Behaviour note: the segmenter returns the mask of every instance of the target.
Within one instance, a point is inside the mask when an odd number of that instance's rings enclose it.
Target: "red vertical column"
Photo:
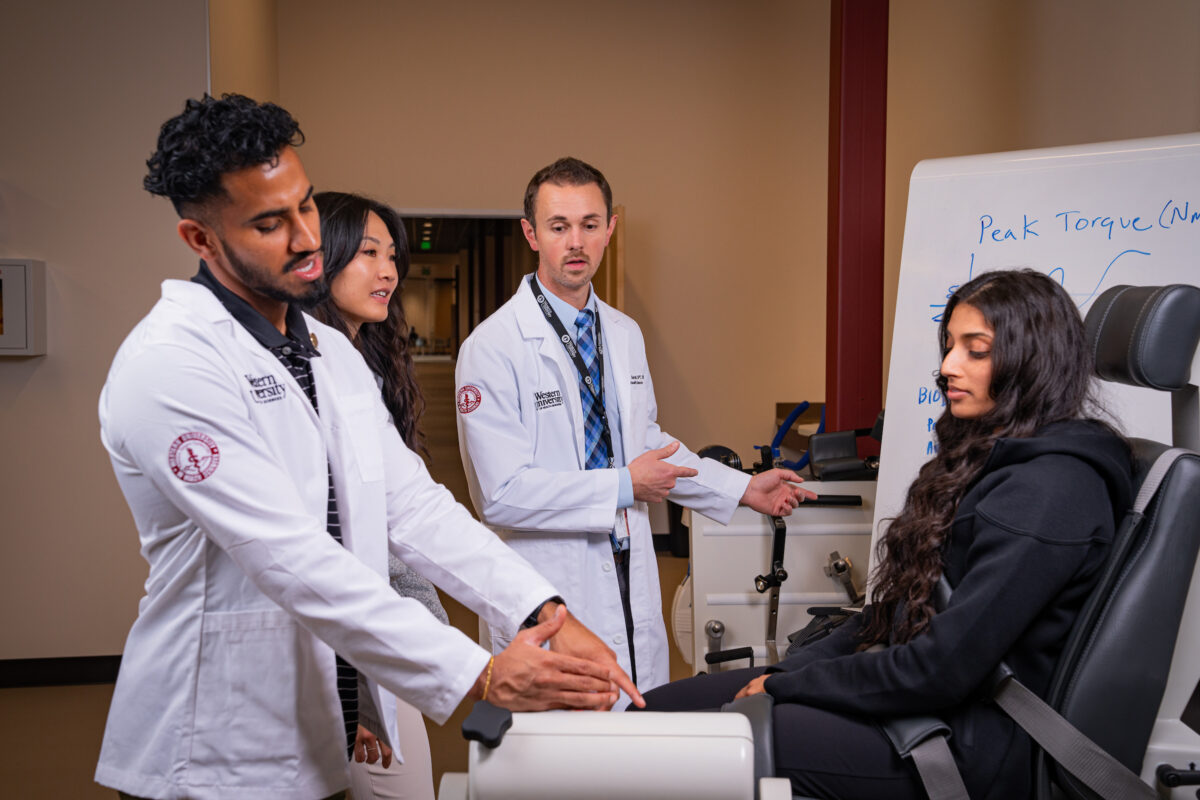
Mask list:
[[[888,0],[833,0],[831,37],[826,360],[827,430],[837,430],[871,426],[882,403],[882,337],[884,203],[888,20]]]

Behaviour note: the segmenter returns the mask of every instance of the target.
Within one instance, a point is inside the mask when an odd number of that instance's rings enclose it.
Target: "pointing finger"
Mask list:
[[[640,708],[645,707],[645,702],[640,692],[626,673],[619,666],[614,670],[609,672],[609,676],[613,683],[625,691],[634,705]]]

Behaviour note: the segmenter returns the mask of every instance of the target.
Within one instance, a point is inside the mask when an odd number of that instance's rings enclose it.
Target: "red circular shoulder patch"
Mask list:
[[[465,414],[470,413],[479,407],[482,398],[480,390],[476,387],[472,385],[464,385],[459,390],[457,394],[456,403],[459,412]]]
[[[176,477],[187,483],[196,483],[202,481],[214,473],[220,462],[219,450],[214,440],[205,434],[197,432],[189,432],[177,437],[169,448],[168,459],[171,470]]]

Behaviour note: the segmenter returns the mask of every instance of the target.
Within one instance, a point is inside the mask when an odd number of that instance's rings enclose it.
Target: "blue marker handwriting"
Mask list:
[[[923,386],[918,388],[918,405],[924,405],[924,404],[945,406],[945,400],[940,390],[935,387],[925,387]]]
[[[1108,215],[1090,217],[1082,215],[1078,210],[1069,210],[1056,213],[1054,218],[1062,220],[1063,232],[1077,232],[1100,228],[1106,231],[1106,239],[1111,240],[1114,229],[1118,226],[1123,230],[1131,230],[1135,232],[1144,232],[1153,229],[1153,223],[1148,223],[1140,216],[1135,216],[1131,218],[1120,216],[1115,219]]]
[[[983,243],[985,238],[995,242],[1002,242],[1006,240],[1016,241],[1040,236],[1034,228],[1039,220],[1031,219],[1027,215],[1023,215],[1020,237],[1016,234],[1013,228],[997,227],[994,218],[988,214],[983,214],[980,218],[979,244]]]
[[[1185,202],[1181,208],[1174,200],[1168,200],[1158,217],[1158,226],[1164,229],[1170,229],[1178,222],[1185,222],[1189,224],[1193,224],[1200,220],[1200,209],[1192,211],[1189,202]]]
[[[1137,279],[1136,269],[1143,266],[1144,259],[1151,257],[1149,244],[1154,240],[1155,231],[1167,232],[1182,229],[1200,232],[1200,203],[1170,198],[1157,207],[1137,209],[1121,209],[1121,213],[1108,213],[1116,209],[1077,207],[1061,207],[1049,213],[1000,215],[988,212],[980,213],[976,221],[973,251],[995,253],[992,262],[1008,249],[996,250],[994,246],[1017,242],[1044,241],[1064,236],[1072,238],[1101,236],[1103,241],[1113,241],[1115,237],[1127,237],[1119,241],[1127,246],[1115,252],[1094,282],[1088,277],[1095,274],[1094,269],[1082,264],[1070,264],[1070,270],[1076,285],[1072,285],[1066,267],[1047,265],[1039,267],[1066,289],[1082,311],[1108,285]],[[932,323],[942,323],[947,300],[964,283],[974,277],[977,252],[970,252],[966,279],[948,286],[939,302],[929,304]],[[945,399],[936,387],[919,386],[917,390],[917,405],[945,407]],[[937,450],[937,443],[931,440],[926,445],[926,455],[933,455]],[[926,415],[927,432],[932,436],[935,419]],[[1139,247],[1130,247],[1130,237],[1136,237]],[[1020,245],[1009,245],[1024,253]]]
[[[1078,234],[1090,232],[1097,233],[1111,241],[1115,233],[1124,231],[1133,234],[1140,234],[1155,230],[1170,230],[1184,224],[1190,226],[1200,222],[1200,206],[1192,207],[1189,199],[1181,202],[1171,198],[1164,202],[1156,214],[1111,214],[1075,208],[1059,210],[1052,214],[1053,221],[1039,228],[1040,219],[1023,212],[1020,219],[998,221],[993,214],[985,212],[978,217],[977,245],[1000,244],[1039,238],[1045,233]]]
[[[1081,291],[1072,291],[1073,287],[1067,286],[1066,271],[1063,267],[1054,267],[1047,271],[1048,276],[1056,280],[1070,292],[1077,305],[1081,310],[1099,294],[1114,267],[1121,259],[1133,256],[1151,256],[1150,251],[1127,249],[1116,254],[1104,268],[1099,278],[1094,285]],[[947,299],[958,289],[961,284],[953,284],[948,287],[943,302],[928,304],[935,312],[930,320],[935,323],[941,323]],[[968,281],[973,277],[975,262],[975,253],[971,252],[967,280]]]

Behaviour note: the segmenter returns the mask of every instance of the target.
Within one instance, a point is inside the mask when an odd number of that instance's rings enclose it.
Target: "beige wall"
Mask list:
[[[1156,0],[1134,3],[1123,0],[975,0],[898,0],[890,5],[885,267],[885,379],[891,339],[909,175],[922,159],[1163,135],[1200,130],[1200,5],[1192,0]]]
[[[140,186],[161,122],[181,109],[184,97],[204,91],[206,78],[204,1],[115,0],[103,3],[45,0],[35,3],[0,0],[5,36],[0,52],[0,95],[4,117],[0,129],[0,256],[40,258],[47,263],[48,355],[30,359],[0,358],[0,632],[0,659],[120,653],[146,574],[131,520],[98,437],[97,398],[111,359],[122,338],[155,301],[161,278],[188,275],[195,265],[173,233],[175,215],[167,202],[149,197]]]
[[[829,12],[825,2],[654,2],[618,0],[598,6],[529,1],[451,0],[435,3],[293,0],[279,5],[280,100],[301,122],[308,139],[300,154],[319,187],[363,191],[407,209],[519,209],[525,185],[535,170],[561,155],[574,154],[602,168],[627,211],[627,310],[643,325],[664,428],[695,447],[722,441],[750,457],[752,444],[770,440],[775,402],[823,396],[825,203]]]

